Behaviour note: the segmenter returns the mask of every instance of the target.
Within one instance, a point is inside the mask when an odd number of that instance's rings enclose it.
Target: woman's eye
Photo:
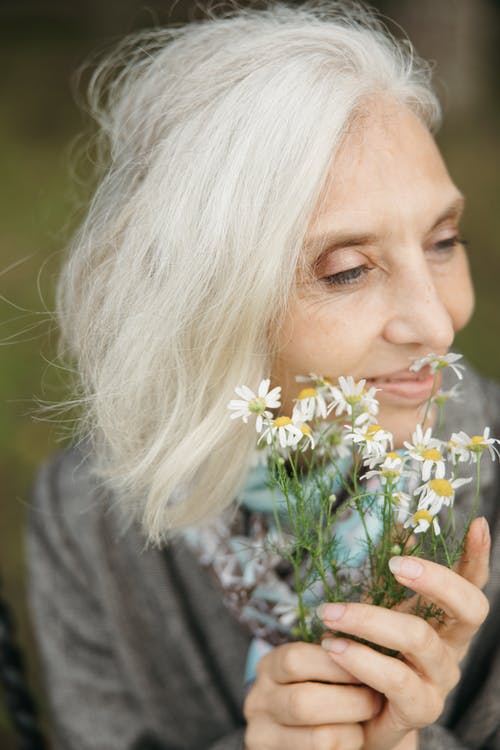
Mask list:
[[[433,244],[433,249],[439,251],[448,251],[453,250],[456,246],[461,245],[466,246],[468,242],[457,235],[455,236],[443,239]]]
[[[371,269],[365,265],[361,265],[338,273],[323,277],[321,281],[330,286],[337,286],[354,284],[367,274]]]

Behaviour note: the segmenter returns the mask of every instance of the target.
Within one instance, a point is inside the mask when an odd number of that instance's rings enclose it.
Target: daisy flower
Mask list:
[[[409,367],[410,370],[417,372],[424,368],[425,366],[429,366],[432,373],[435,373],[442,369],[449,367],[453,370],[459,379],[461,380],[463,376],[461,372],[466,367],[455,363],[462,358],[462,354],[449,353],[445,355],[436,355],[435,353],[431,353],[423,357],[410,357],[415,361]]]
[[[400,490],[392,490],[390,497],[392,502],[396,509],[396,519],[398,523],[402,523],[404,518],[404,517],[408,515],[409,509],[411,502],[411,498],[409,494],[404,492]]]
[[[394,460],[399,459],[403,464],[403,459],[399,453],[392,451],[386,452],[388,453],[383,453],[379,456],[375,455],[364,460],[364,465],[371,470],[375,469],[380,467],[381,463],[384,462],[387,457]]]
[[[270,379],[268,378],[262,380],[256,393],[244,384],[235,388],[235,392],[241,398],[231,400],[227,406],[233,412],[230,416],[231,419],[241,418],[246,424],[250,416],[256,416],[256,429],[258,433],[262,431],[264,419],[271,419],[273,415],[269,410],[280,407],[281,386],[278,386],[269,391]]]
[[[423,509],[418,509],[415,513],[411,515],[404,524],[405,529],[411,527],[416,534],[421,533],[425,533],[430,527],[432,525],[436,535],[439,535],[441,530],[436,514],[432,513],[431,510]]]
[[[317,389],[324,391],[329,391],[332,387],[332,382],[327,378],[312,372],[307,376],[297,375],[295,378],[296,382],[307,383],[314,382]]]
[[[417,425],[416,429],[412,435],[411,442],[404,441],[404,446],[407,450],[410,457],[419,461],[422,460],[422,456],[424,452],[433,449],[440,449],[442,444],[440,440],[432,437],[432,428],[427,428],[424,434],[421,425]]]
[[[285,416],[281,416],[268,423],[261,435],[258,442],[265,440],[269,446],[277,438],[279,445],[283,448],[295,446],[303,437],[305,433],[302,430],[300,426],[289,417]]]
[[[482,453],[487,449],[493,461],[496,455],[500,457],[500,453],[494,444],[500,441],[494,438],[489,437],[490,431],[490,427],[485,427],[482,437],[477,435],[470,437],[465,432],[453,433],[448,444],[453,457],[462,462],[471,460],[475,464],[479,460]]]
[[[298,426],[302,434],[302,437],[300,441],[300,448],[303,450],[309,449],[314,449],[316,442],[315,437],[311,429],[306,423],[300,423],[296,426]]]
[[[326,419],[327,415],[327,404],[322,392],[316,388],[312,387],[308,387],[301,390],[298,395],[295,404],[293,416],[299,420],[309,421],[316,417]]]
[[[438,406],[442,406],[450,401],[460,400],[461,396],[460,386],[456,383],[451,389],[447,390],[438,390],[436,394],[432,398],[432,402],[437,404]]]
[[[376,459],[382,459],[386,454],[389,447],[392,447],[393,436],[390,432],[386,431],[378,424],[370,424],[356,427],[351,431],[346,432],[345,439],[360,446],[362,455],[365,460]]]
[[[338,380],[339,387],[335,386],[331,386],[331,393],[333,401],[329,409],[330,411],[335,410],[335,415],[338,416],[345,414],[357,417],[356,422],[359,424],[368,420],[378,414],[379,405],[375,395],[378,389],[371,387],[367,391],[365,387],[366,383],[365,379],[356,382],[352,376],[345,377],[340,376]]]
[[[424,482],[429,480],[433,469],[434,469],[436,478],[441,479],[445,476],[446,470],[445,459],[441,452],[438,448],[425,448],[419,452],[414,452],[412,456],[415,460],[423,463],[421,475]]]
[[[375,476],[379,477],[383,485],[393,484],[408,472],[403,472],[403,462],[401,457],[395,452],[391,452],[386,454],[378,469],[372,469],[360,478],[365,479],[369,479]]]
[[[450,507],[453,502],[456,490],[460,487],[472,481],[471,477],[467,478],[458,478],[454,479],[438,478],[431,479],[416,489],[414,495],[421,495],[418,504],[418,509],[424,509],[429,510],[434,514],[438,514],[443,506]]]

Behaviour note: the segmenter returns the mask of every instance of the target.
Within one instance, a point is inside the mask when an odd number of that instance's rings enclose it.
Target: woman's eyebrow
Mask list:
[[[321,253],[326,250],[333,251],[339,248],[345,248],[373,244],[378,240],[378,236],[374,233],[355,233],[333,230],[311,237],[305,244],[305,250],[312,252]],[[461,214],[465,205],[465,199],[463,195],[459,194],[437,217],[428,231],[432,231],[443,222],[451,218],[455,218]]]
[[[313,237],[305,243],[305,247],[308,251],[315,252],[320,252],[326,250],[331,251],[341,247],[344,248],[356,246],[360,246],[374,243],[377,239],[377,235],[372,233],[355,234],[353,233],[344,233],[333,230]]]
[[[436,219],[429,231],[431,231],[436,228],[440,224],[448,219],[458,217],[462,212],[465,206],[465,198],[463,195],[459,194]]]

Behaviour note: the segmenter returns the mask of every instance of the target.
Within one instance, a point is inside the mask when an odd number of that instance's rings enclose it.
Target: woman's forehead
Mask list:
[[[423,123],[406,107],[389,103],[387,112],[378,110],[373,116],[367,115],[359,121],[354,131],[347,134],[331,166],[319,200],[313,212],[306,236],[306,246],[314,251],[328,243],[349,242],[350,235],[362,236],[380,232],[386,223],[390,225],[397,221],[410,221],[429,229],[437,222],[458,216],[463,209],[464,198],[451,179],[433,138]]]

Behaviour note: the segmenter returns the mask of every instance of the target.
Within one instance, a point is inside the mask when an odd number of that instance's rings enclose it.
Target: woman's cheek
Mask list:
[[[475,296],[467,258],[464,251],[457,277],[454,287],[453,292],[450,296],[450,310],[454,328],[456,333],[465,327],[470,320],[474,311],[475,301]]]

